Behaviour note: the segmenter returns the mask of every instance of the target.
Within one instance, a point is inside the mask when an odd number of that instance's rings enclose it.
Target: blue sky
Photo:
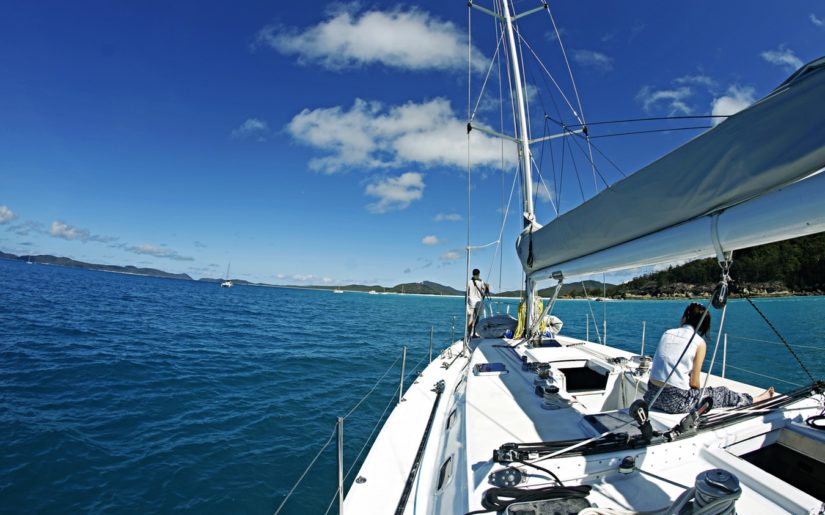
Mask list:
[[[464,248],[467,242],[467,10],[465,2],[390,3],[181,2],[99,2],[72,4],[64,2],[6,2],[0,10],[0,250],[21,254],[51,253],[88,261],[154,267],[195,276],[221,276],[231,260],[233,277],[280,284],[392,284],[430,280],[459,287],[464,281]],[[730,114],[768,93],[800,64],[825,54],[825,6],[818,2],[632,2],[552,2],[550,6],[574,75],[585,117],[590,122],[654,116]],[[473,132],[471,243],[479,246],[496,240],[514,177],[509,156],[500,172],[500,142]],[[569,144],[534,149],[551,196],[539,187],[538,220],[545,223],[556,216],[550,196],[563,213],[601,189],[581,151]],[[700,132],[693,130],[592,140],[625,173],[630,173]],[[521,212],[516,194],[504,230],[502,279],[492,246],[472,258],[496,289],[518,288],[521,272],[513,251]],[[574,96],[550,18],[542,11],[520,23],[525,37],[574,105]],[[495,48],[491,19],[475,11],[470,80],[474,104]],[[533,136],[543,133],[542,113],[555,113],[542,68],[528,63]],[[499,126],[498,77],[492,74],[475,120],[491,127]],[[590,127],[593,135],[648,129],[651,125]],[[599,153],[596,162],[607,183],[622,177]],[[708,120],[683,120],[670,127],[706,125]],[[539,4],[527,0],[515,3],[520,12]],[[563,108],[558,111],[569,124],[576,120]]]

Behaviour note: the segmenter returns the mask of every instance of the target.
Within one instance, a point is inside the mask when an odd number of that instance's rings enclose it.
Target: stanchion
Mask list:
[[[343,433],[344,417],[337,417],[338,464],[338,488],[339,510],[339,515],[343,515],[344,511],[344,489],[343,456]]]
[[[431,328],[429,342],[429,354],[428,352],[429,359],[428,363],[431,363],[432,361],[433,338],[434,327],[432,325]]]
[[[408,347],[404,345],[402,353],[402,358],[400,379],[399,396],[399,405],[403,400],[403,394],[405,367],[407,348]]]

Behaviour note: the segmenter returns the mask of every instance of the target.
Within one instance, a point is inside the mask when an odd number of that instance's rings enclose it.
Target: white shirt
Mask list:
[[[662,336],[652,362],[650,377],[663,383],[672,369],[677,367],[666,384],[685,390],[690,390],[689,382],[695,356],[698,347],[705,342],[702,337],[698,335],[693,336],[695,330],[692,326],[686,324],[679,328],[667,330]],[[693,338],[688,349],[677,365],[677,360],[684,350],[692,335]]]
[[[467,293],[468,291],[467,300],[467,305],[472,307],[479,303],[484,297],[485,283],[480,279],[472,279],[468,282]]]

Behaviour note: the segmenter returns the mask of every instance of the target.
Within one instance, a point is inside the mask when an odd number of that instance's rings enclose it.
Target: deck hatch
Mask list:
[[[473,366],[473,371],[476,376],[491,375],[501,375],[509,373],[504,363],[496,362],[491,363],[479,363]]]
[[[745,454],[739,457],[761,469],[812,496],[821,500],[825,499],[825,485],[821,478],[825,477],[825,464],[819,461],[787,447],[779,443],[775,443]]]
[[[586,367],[564,368],[558,370],[565,375],[566,381],[566,388],[567,392],[574,392],[598,390],[603,390],[607,387],[608,373],[601,373],[585,366]]]

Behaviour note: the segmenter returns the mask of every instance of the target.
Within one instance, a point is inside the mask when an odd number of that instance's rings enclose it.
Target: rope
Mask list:
[[[323,452],[329,445],[332,441],[336,433],[337,426],[333,430],[328,439],[301,475],[295,484],[275,511],[273,515],[277,515],[282,509],[291,496]]]
[[[767,317],[753,302],[748,295],[742,295],[765,321],[789,351],[812,382],[816,381],[808,369],[787,341],[779,332]]]

